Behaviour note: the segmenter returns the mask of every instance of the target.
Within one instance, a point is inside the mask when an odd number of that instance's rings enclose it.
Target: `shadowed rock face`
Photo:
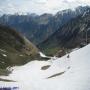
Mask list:
[[[39,16],[39,15],[32,14],[30,15],[4,15],[1,17],[0,18],[0,23],[4,24],[5,25],[9,25],[9,26],[14,28],[18,31],[23,33],[27,38],[28,36],[28,39],[36,45],[42,42],[48,38],[50,36],[57,30],[58,30],[59,27],[63,27],[61,26],[67,23],[67,22],[73,18],[77,17],[77,16],[82,14],[90,8],[87,6],[85,7],[79,7],[75,9],[77,10],[73,11],[69,9],[57,12],[55,15],[49,14],[44,14]]]
[[[72,49],[78,47],[79,47],[83,44],[84,46],[86,42],[87,43],[89,43],[90,41],[90,10],[87,11],[89,12],[85,12],[85,14],[79,16],[71,20],[66,24],[61,27],[52,35],[46,40],[40,44],[39,45],[39,49],[40,47],[42,51],[49,55],[53,55],[58,52],[58,51],[63,49],[63,50],[67,51],[67,49]],[[87,37],[87,42],[86,41],[86,35]]]
[[[9,66],[18,65],[22,65],[30,61],[31,60],[36,58],[39,57],[38,53],[38,49],[28,40],[20,34],[14,30],[8,27],[0,25],[0,68],[3,69],[8,67]],[[4,72],[5,71],[0,70],[1,71],[2,71],[3,74]]]

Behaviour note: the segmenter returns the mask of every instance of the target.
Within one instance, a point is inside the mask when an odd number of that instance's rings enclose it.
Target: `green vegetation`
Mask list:
[[[0,24],[0,70],[1,68],[0,72],[0,75],[4,74],[4,75],[6,74],[7,76],[8,72],[7,70],[6,72],[6,68],[9,67],[17,65],[22,65],[34,59],[37,59],[39,57],[38,50],[33,44],[24,37],[14,30],[8,27],[5,26],[1,26]]]
[[[55,55],[57,52],[58,51],[61,49],[57,47],[54,48],[47,48],[42,50],[46,55],[51,56]]]

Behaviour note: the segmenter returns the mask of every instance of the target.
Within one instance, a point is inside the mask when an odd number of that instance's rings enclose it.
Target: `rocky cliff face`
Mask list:
[[[56,53],[60,50],[64,48],[64,50],[71,49],[82,46],[90,42],[90,10],[88,9],[84,14],[77,16],[79,17],[74,18],[71,20],[66,24],[61,27],[52,35],[46,40],[42,43],[40,44],[39,45],[39,46],[42,50],[43,51],[48,54],[51,55],[55,54]]]
[[[5,24],[3,25],[8,25],[13,28],[15,28],[15,29],[23,34],[31,41],[36,45],[42,42],[48,38],[50,36],[61,27],[73,18],[77,17],[77,16],[82,14],[88,10],[89,9],[90,9],[87,5],[86,7],[79,7],[75,9],[77,10],[73,10],[75,11],[69,9],[57,12],[55,15],[49,14],[44,14],[39,16],[39,15],[32,14],[28,15],[4,15],[1,17],[0,18],[0,23]]]

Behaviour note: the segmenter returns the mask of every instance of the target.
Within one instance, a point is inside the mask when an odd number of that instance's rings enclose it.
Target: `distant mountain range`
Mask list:
[[[0,17],[0,23],[6,25],[11,26],[9,27],[15,28],[15,29],[23,34],[31,41],[36,45],[37,45],[45,40],[50,36],[61,27],[73,18],[77,17],[79,15],[84,14],[84,12],[85,12],[89,9],[90,9],[88,6],[84,7],[80,7],[82,6],[78,7],[74,10],[71,10],[69,9],[57,12],[55,15],[49,14],[45,13],[47,14],[40,15],[40,16],[35,14],[25,15],[6,15],[6,14]]]
[[[90,12],[90,8],[89,6],[85,6],[85,7],[80,6],[75,9],[76,10],[71,10],[69,9],[57,12],[55,15],[49,14],[45,13],[47,14],[40,15],[40,16],[35,14],[25,15],[6,15],[6,14],[0,17],[0,22],[2,25],[6,25],[11,27],[20,32],[24,35],[32,42],[42,51],[46,54],[49,55],[54,55],[60,50],[63,48],[66,50],[67,49],[72,49],[77,47],[81,45],[82,42],[85,42],[85,38],[86,30],[88,30],[88,38],[89,36],[89,21],[90,15],[89,17]]]
[[[44,52],[49,55],[55,55],[58,51],[62,50],[66,50],[67,52],[67,49],[71,49],[69,50],[76,48],[81,47],[89,43],[90,41],[90,8],[89,8],[83,13],[85,14],[82,14],[72,19],[67,23],[65,24],[61,27],[46,40],[40,44],[39,43],[39,48]]]

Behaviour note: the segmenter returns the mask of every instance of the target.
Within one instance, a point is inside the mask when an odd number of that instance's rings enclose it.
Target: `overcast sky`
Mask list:
[[[39,14],[48,13],[53,13],[53,14],[57,12],[58,11],[65,9],[72,8],[74,8],[81,5],[83,6],[90,5],[90,0],[0,0],[0,13],[11,13],[12,14],[17,12],[22,13],[20,12],[26,13],[26,12]]]

